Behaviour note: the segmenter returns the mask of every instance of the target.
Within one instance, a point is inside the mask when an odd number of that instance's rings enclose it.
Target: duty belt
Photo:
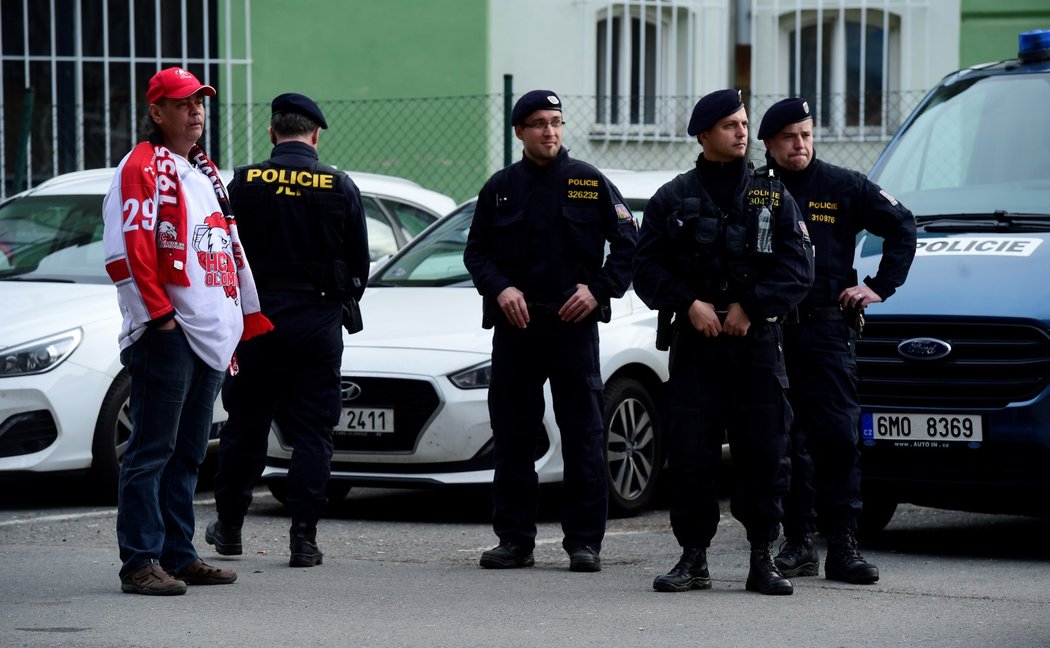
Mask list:
[[[810,307],[800,306],[789,313],[785,319],[785,323],[799,323],[825,321],[841,321],[847,319],[846,314],[838,304],[833,306],[826,306]]]
[[[765,323],[774,324],[782,323],[785,319],[775,316],[770,317],[765,317],[753,319],[752,321],[765,322]],[[721,324],[724,324],[728,313],[728,309],[716,309],[715,312]]]

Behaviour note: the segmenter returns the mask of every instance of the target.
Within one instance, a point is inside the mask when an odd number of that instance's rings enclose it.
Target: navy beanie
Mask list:
[[[694,136],[709,129],[722,119],[737,112],[744,105],[741,99],[741,91],[734,89],[724,89],[709,93],[701,98],[695,105],[686,131],[690,136]]]
[[[549,90],[532,90],[521,96],[512,108],[511,125],[522,125],[529,115],[538,110],[553,110],[562,111],[562,104],[557,94]]]
[[[765,140],[774,137],[786,126],[800,122],[813,117],[807,101],[802,98],[794,97],[781,100],[772,105],[766,112],[762,119],[756,139]]]

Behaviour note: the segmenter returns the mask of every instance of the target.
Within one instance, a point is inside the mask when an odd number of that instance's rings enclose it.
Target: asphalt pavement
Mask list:
[[[185,647],[236,646],[259,648],[294,646],[539,646],[594,647],[645,646],[1050,646],[1050,553],[1045,542],[1050,520],[968,514],[905,506],[883,534],[863,546],[864,555],[878,565],[883,578],[873,586],[855,586],[814,578],[796,579],[794,596],[770,597],[744,591],[748,554],[743,529],[725,510],[709,558],[713,589],[675,594],[653,592],[651,579],[672,567],[679,554],[662,507],[630,519],[611,520],[602,554],[603,572],[592,574],[569,573],[556,514],[556,491],[546,492],[534,569],[491,571],[477,567],[479,553],[496,542],[488,523],[487,495],[482,489],[421,492],[360,490],[334,506],[318,532],[325,564],[309,569],[287,568],[287,518],[283,508],[261,489],[245,528],[245,555],[235,558],[218,557],[203,541],[203,529],[215,512],[207,492],[198,499],[197,546],[205,560],[237,569],[239,580],[231,586],[192,587],[184,597],[149,597],[120,593],[112,507],[22,499],[8,491],[0,501],[0,647]]]

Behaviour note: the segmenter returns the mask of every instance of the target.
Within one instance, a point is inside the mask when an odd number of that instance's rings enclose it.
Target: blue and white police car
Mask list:
[[[906,283],[888,302],[871,307],[857,351],[862,405],[861,440],[865,510],[862,529],[877,532],[889,522],[899,501],[957,510],[1050,515],[1050,318],[1050,118],[1050,29],[1020,34],[1019,58],[976,66],[950,74],[920,102],[873,167],[870,177],[914,212],[918,227],[917,255]],[[876,273],[881,242],[864,233],[858,238],[857,267],[859,276]]]

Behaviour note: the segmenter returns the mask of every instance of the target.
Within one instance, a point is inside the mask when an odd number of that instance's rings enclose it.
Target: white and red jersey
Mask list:
[[[147,323],[174,311],[174,318],[183,330],[193,351],[212,368],[222,371],[227,368],[244,329],[244,324],[233,241],[210,178],[183,157],[159,146],[154,158],[148,160],[141,154],[129,153],[119,165],[103,204],[104,236],[107,270],[118,287],[118,302],[124,319],[118,343],[122,350],[136,342],[144,333]],[[178,232],[170,224],[156,219],[164,183],[139,182],[134,178],[151,178],[158,162],[169,164],[174,163],[179,182],[176,198],[185,207],[185,232]],[[184,253],[178,269],[185,272],[185,285],[161,281],[159,250],[181,246]],[[129,163],[141,165],[142,170],[124,169]],[[173,199],[170,191],[162,198],[170,203]]]

